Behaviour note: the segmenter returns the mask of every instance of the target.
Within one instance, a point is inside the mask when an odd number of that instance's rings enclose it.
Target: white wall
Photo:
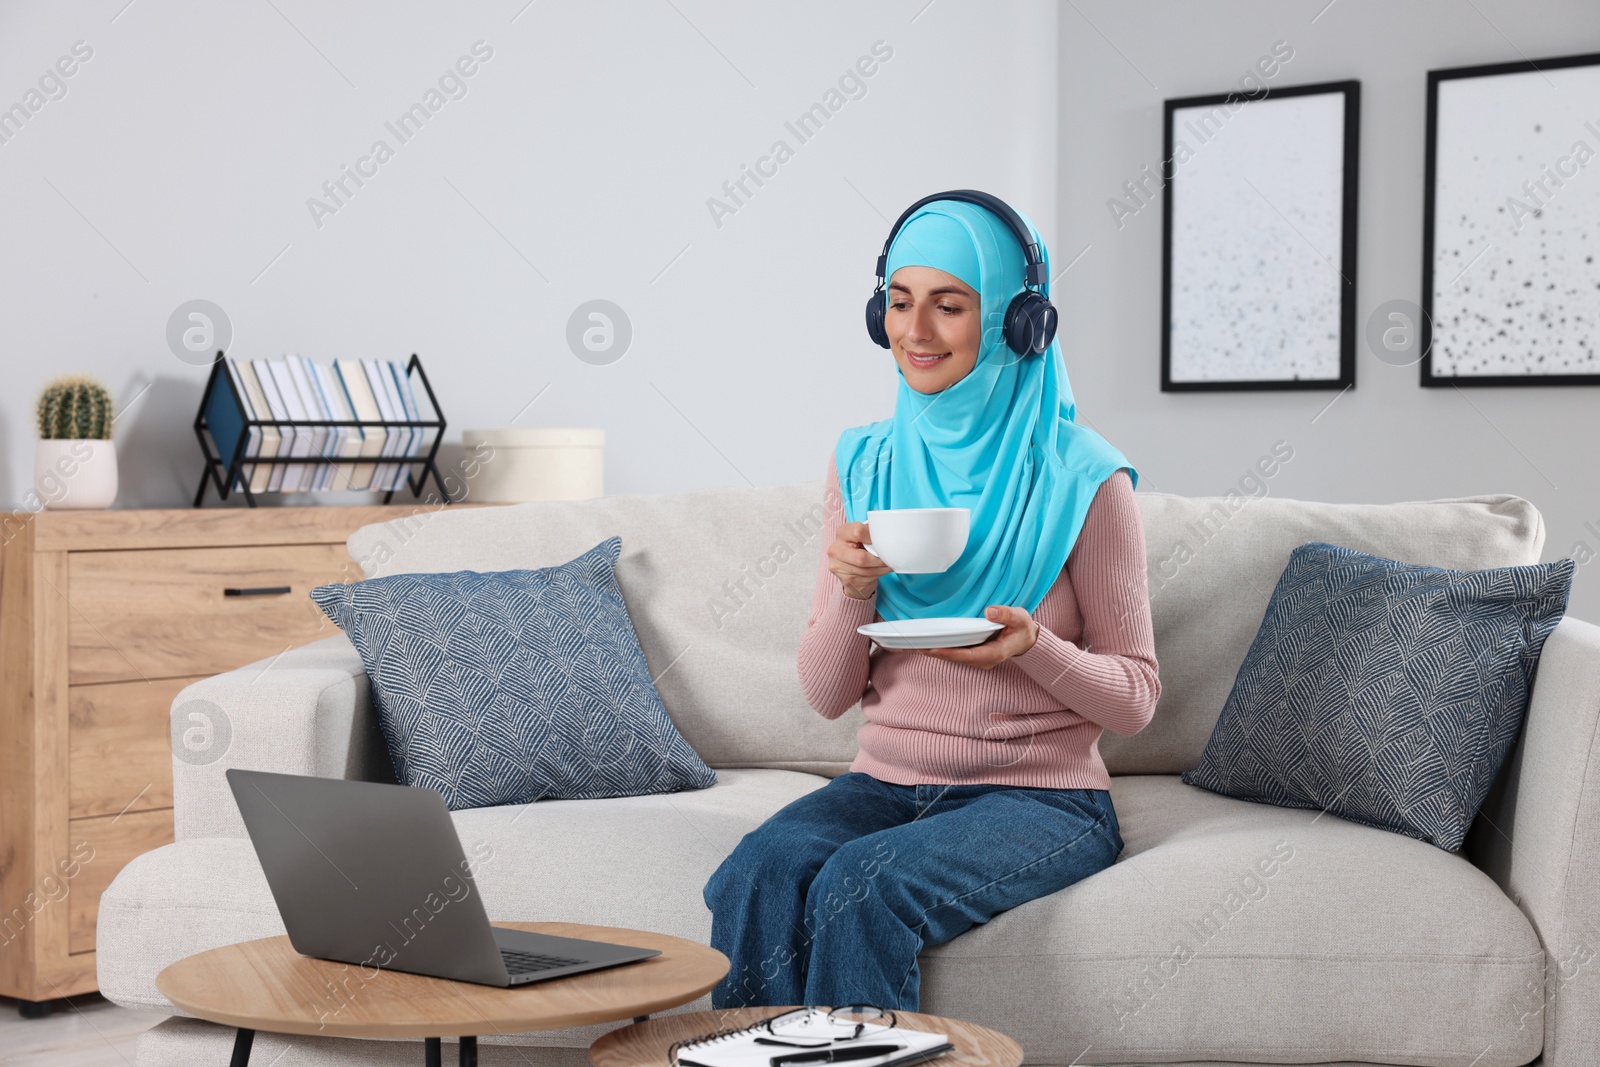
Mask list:
[[[124,411],[116,426],[124,486],[117,506],[188,506],[201,466],[192,424],[205,372],[167,350],[166,319],[185,300],[208,298],[230,315],[236,357],[423,356],[456,441],[463,427],[604,426],[608,492],[629,493],[820,478],[840,429],[889,415],[896,381],[890,356],[866,339],[860,316],[888,224],[913,198],[956,185],[982,187],[1013,201],[1050,236],[1056,208],[1056,11],[1050,4],[941,2],[746,4],[709,0],[539,1],[433,4],[148,0],[63,4],[34,0],[0,6],[0,107],[9,107],[81,39],[94,53],[0,150],[0,194],[8,210],[0,244],[0,358],[8,388],[0,399],[0,500],[18,507],[31,486],[32,398],[44,379],[68,369],[103,376]],[[569,313],[595,297],[617,302],[632,320],[634,341],[621,361],[600,367],[577,360],[565,342]],[[405,145],[384,129],[480,39],[494,53]],[[893,53],[805,144],[785,129],[881,39]],[[706,203],[782,137],[795,153],[719,228]],[[395,154],[318,227],[306,202],[382,137]]]
[[[125,506],[187,506],[200,468],[191,426],[203,373],[167,351],[166,318],[184,300],[210,298],[231,315],[236,356],[423,356],[456,438],[468,426],[604,426],[608,492],[649,492],[819,477],[839,429],[889,415],[896,381],[888,355],[865,339],[859,317],[888,221],[916,196],[961,184],[989,189],[1017,203],[1046,233],[1057,268],[1089,248],[1058,284],[1064,346],[1081,414],[1135,460],[1143,488],[1195,494],[1224,492],[1280,439],[1296,452],[1267,488],[1289,498],[1379,502],[1510,491],[1536,502],[1549,525],[1545,559],[1600,547],[1596,388],[1420,390],[1416,372],[1358,354],[1357,387],[1325,410],[1332,393],[1159,393],[1160,206],[1115,227],[1105,201],[1161,155],[1161,100],[1227,89],[1280,39],[1296,50],[1276,85],[1359,77],[1363,90],[1358,323],[1388,298],[1419,300],[1426,69],[1600,50],[1600,8],[1575,0],[1455,0],[1165,3],[1153,0],[746,5],[707,0],[429,4],[124,2],[33,3],[0,6],[0,108],[12,105],[79,39],[95,53],[0,151],[6,221],[0,237],[1,502],[20,506],[31,483],[31,403],[38,384],[61,370],[93,371],[115,389]],[[495,54],[338,213],[314,225],[307,204],[480,39]],[[566,320],[576,306],[597,297],[621,304],[636,330],[629,353],[610,366],[584,364],[566,348]],[[894,53],[808,144],[784,130],[880,38]],[[714,224],[705,202],[782,136],[796,151],[735,215]],[[1600,620],[1600,590],[1581,566],[1571,611]]]
[[[1357,326],[1388,299],[1420,301],[1427,70],[1600,51],[1600,7],[1587,0],[1410,0],[1402,5],[1384,0],[1233,0],[1180,5],[1154,0],[1075,0],[1060,8],[1061,82],[1059,263],[1089,249],[1058,285],[1064,350],[1083,417],[1123,449],[1141,472],[1140,488],[1196,495],[1226,492],[1279,440],[1293,448],[1294,457],[1264,484],[1280,497],[1347,502],[1387,502],[1510,492],[1535,502],[1547,524],[1544,560],[1600,554],[1600,387],[1422,389],[1417,366],[1391,367],[1358,343],[1356,386],[1332,404],[1334,391],[1180,394],[1160,392],[1161,209],[1159,200],[1117,227],[1106,204],[1147,163],[1159,175],[1164,99],[1228,91],[1278,41],[1290,41],[1295,56],[1269,84],[1286,86],[1355,78],[1362,81]],[[1568,612],[1600,622],[1600,561],[1579,566]]]

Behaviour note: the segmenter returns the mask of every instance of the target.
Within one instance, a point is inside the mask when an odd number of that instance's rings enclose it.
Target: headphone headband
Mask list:
[[[1041,249],[1024,222],[1010,206],[1002,200],[979,190],[969,189],[955,189],[923,197],[908,207],[895,222],[877,260],[876,269],[877,284],[881,287],[886,281],[885,274],[888,253],[895,237],[910,216],[926,204],[940,200],[954,200],[985,208],[997,216],[1007,225],[1022,247],[1026,260],[1025,285],[1036,288],[1045,298],[1049,297],[1049,282],[1045,275]]]
[[[875,287],[866,305],[865,322],[869,336],[879,347],[892,348],[885,324],[888,301],[885,288],[887,256],[894,239],[913,213],[930,202],[946,199],[968,203],[988,210],[1004,222],[1021,245],[1026,261],[1024,288],[1012,298],[1006,310],[1002,327],[1007,347],[1020,355],[1036,355],[1044,352],[1054,340],[1059,316],[1048,297],[1049,281],[1042,248],[1020,216],[1002,200],[979,190],[958,189],[939,193],[919,199],[903,212],[892,228],[877,261]]]

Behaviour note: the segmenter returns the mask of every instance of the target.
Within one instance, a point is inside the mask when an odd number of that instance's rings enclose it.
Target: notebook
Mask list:
[[[682,1067],[769,1067],[773,1058],[832,1049],[836,1054],[852,1048],[883,1045],[905,1046],[899,1050],[875,1056],[837,1061],[848,1067],[893,1067],[933,1059],[954,1048],[945,1034],[913,1030],[898,1026],[868,1025],[856,1040],[844,1040],[854,1032],[855,1024],[829,1020],[825,1011],[815,1010],[804,1017],[783,1023],[780,1039],[814,1047],[792,1047],[785,1045],[756,1043],[758,1037],[773,1039],[762,1020],[748,1027],[718,1032],[680,1041],[675,1048],[675,1062]]]

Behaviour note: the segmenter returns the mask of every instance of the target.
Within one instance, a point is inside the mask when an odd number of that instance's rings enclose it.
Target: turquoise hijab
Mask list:
[[[869,509],[966,506],[972,510],[968,547],[948,571],[930,574],[885,573],[877,582],[877,610],[884,620],[938,617],[982,618],[989,605],[1021,606],[1032,614],[1061,573],[1100,483],[1125,466],[1136,487],[1138,474],[1122,453],[1096,432],[1075,422],[1075,403],[1057,340],[1038,356],[1019,356],[1006,345],[1002,325],[1011,299],[1024,288],[1025,254],[1009,227],[987,209],[961,201],[929,202],[910,217],[895,238],[886,260],[886,285],[900,266],[924,264],[956,276],[980,294],[983,329],[976,364],[965,377],[936,394],[912,390],[896,362],[899,385],[893,417],[842,432],[835,451],[846,521],[866,521]],[[1021,216],[1040,245],[1048,278],[1049,256],[1030,219]]]

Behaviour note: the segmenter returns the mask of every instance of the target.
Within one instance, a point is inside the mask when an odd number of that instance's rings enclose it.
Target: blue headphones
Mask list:
[[[1058,314],[1048,296],[1049,286],[1039,244],[1033,238],[1027,226],[1011,207],[997,197],[973,189],[957,189],[931,195],[918,200],[904,211],[892,228],[876,264],[876,288],[867,302],[865,315],[868,335],[880,348],[892,347],[884,326],[887,301],[885,272],[888,253],[895,237],[911,215],[922,206],[937,200],[952,200],[969,203],[987,209],[1005,222],[1022,246],[1027,262],[1024,289],[1009,303],[1004,322],[1005,339],[1012,351],[1023,356],[1042,353],[1048,348],[1056,333]]]

